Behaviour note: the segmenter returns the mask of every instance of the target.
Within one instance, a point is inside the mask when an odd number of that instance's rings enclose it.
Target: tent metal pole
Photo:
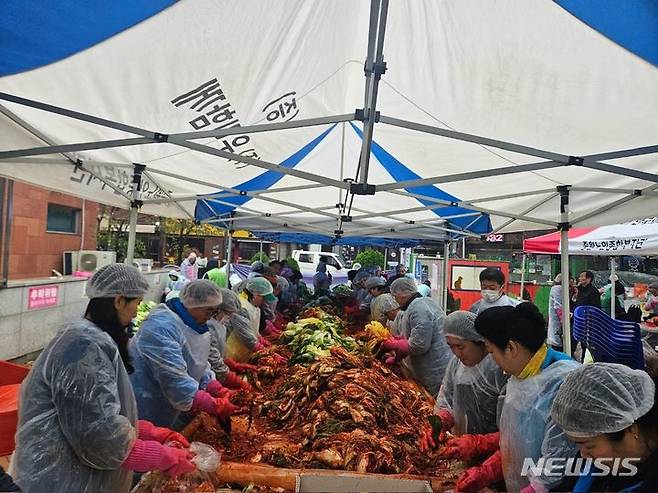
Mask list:
[[[419,198],[423,200],[429,201],[453,207],[460,207],[480,212],[491,215],[516,219],[520,219],[539,224],[544,224],[554,228],[557,226],[557,222],[537,218],[514,214],[496,210],[474,206],[467,202],[460,201],[454,202],[438,199],[425,195],[398,190],[388,190],[388,193],[405,196]]]
[[[284,174],[293,176],[307,180],[315,183],[319,183],[344,189],[349,190],[351,186],[347,183],[343,182],[319,175],[313,173],[305,172],[292,168],[287,168],[276,164],[261,160],[222,151],[209,146],[186,141],[170,141],[169,142],[180,146],[206,154],[212,155],[226,159],[231,160]]]
[[[628,202],[636,199],[642,195],[629,195],[618,200],[610,204],[606,205],[588,213],[578,217],[573,220],[573,224],[577,224],[597,215],[603,212],[606,212],[618,206]],[[651,186],[648,190],[654,190],[657,186]]]
[[[533,211],[542,205],[550,201],[559,195],[559,193],[555,192],[554,193],[538,202],[522,212],[521,215],[524,216],[529,213]],[[518,219],[511,219],[493,230],[490,234],[496,233],[502,230],[513,223]]]
[[[340,172],[339,177],[340,181],[343,181],[344,177],[345,148],[345,135],[346,131],[345,127],[346,123],[341,123],[341,151],[340,168]],[[343,200],[342,189],[338,189],[339,193],[339,199],[338,203],[343,205]],[[346,195],[347,198],[347,192]]]
[[[658,175],[602,163],[591,157],[575,157],[512,143],[459,132],[389,117],[381,116],[379,122],[426,133],[502,149],[517,153],[538,157],[566,165],[578,165],[598,170],[635,178],[652,182],[658,182]],[[642,148],[642,153],[656,153],[656,145],[646,148]],[[630,156],[639,154],[626,154]]]
[[[369,167],[370,154],[376,116],[376,107],[380,77],[387,70],[383,58],[383,47],[386,27],[388,7],[388,0],[371,0],[371,12],[368,53],[364,69],[366,77],[366,91],[363,115],[363,122],[364,126],[361,151],[359,163],[359,182],[363,184],[367,183]]]
[[[615,257],[610,257],[610,263],[611,273],[610,277],[611,287],[611,294],[610,303],[611,301],[610,310],[610,315],[612,319],[616,319],[616,312],[615,308],[616,302],[615,298],[616,294],[615,289],[615,280],[616,272],[615,274],[616,262]]]
[[[218,138],[233,135],[240,135],[283,130],[327,125],[352,121],[356,118],[354,113],[331,116],[297,120],[285,122],[261,124],[233,127],[222,129],[177,133],[169,135],[169,139],[180,140],[192,140],[210,138]]]
[[[227,279],[229,283],[229,287],[230,285],[231,268],[232,258],[232,232],[230,229],[226,229],[226,232],[228,236],[227,257]]]
[[[466,237],[463,237],[462,240],[462,258],[465,259],[466,259]]]
[[[376,191],[389,191],[428,185],[464,181],[525,172],[531,172],[560,167],[565,165],[551,161],[542,161],[544,162],[530,164],[505,167],[500,167],[493,169],[488,169],[477,171],[453,174],[444,176],[387,183],[376,185]]]
[[[142,164],[135,163],[132,184],[132,200],[130,205],[129,228],[129,235],[125,263],[132,266],[134,255],[134,251],[136,239],[136,228],[139,209],[142,204],[140,200],[142,174],[146,166]]]
[[[468,199],[468,203],[474,204],[480,202],[490,202],[509,199],[514,198],[553,193],[555,193],[555,188],[546,189],[533,191],[516,193],[503,195],[486,197],[474,199]]]
[[[132,126],[97,117],[83,113],[63,108],[33,100],[17,96],[2,92],[0,92],[0,100],[7,101],[21,105],[26,106],[86,122],[119,130],[149,138],[153,140],[156,134],[155,132]]]
[[[520,294],[519,299],[523,300],[523,294],[525,281],[526,267],[526,253],[524,252],[522,256],[521,276],[520,289]]]
[[[561,197],[560,206],[561,222],[559,226],[561,239],[560,243],[562,282],[562,319],[563,347],[565,354],[572,355],[571,338],[570,312],[569,273],[568,232],[570,228],[569,219],[569,185],[557,187]]]
[[[442,293],[441,300],[441,304],[443,311],[447,313],[447,305],[449,286],[449,262],[450,242],[445,240],[444,245],[443,272],[442,286],[441,293]]]

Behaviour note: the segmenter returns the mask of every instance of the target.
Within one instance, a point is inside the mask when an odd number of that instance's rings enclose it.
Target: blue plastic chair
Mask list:
[[[634,369],[645,369],[645,364],[642,346],[640,325],[636,323],[613,319],[600,309],[592,306],[579,306],[574,312],[573,333],[576,340],[586,344],[595,361],[622,364]]]

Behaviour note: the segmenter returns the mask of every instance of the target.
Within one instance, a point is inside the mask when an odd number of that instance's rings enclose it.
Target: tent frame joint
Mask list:
[[[376,186],[374,184],[362,183],[350,183],[350,192],[354,195],[375,195],[376,190]]]
[[[633,191],[633,195],[639,197],[643,195],[643,190],[641,189],[636,189]]]
[[[568,231],[570,230],[572,226],[570,222],[559,222],[557,225],[557,230],[560,231]]]
[[[350,215],[341,215],[341,221],[344,222],[352,222],[353,217]]]
[[[578,156],[569,156],[568,159],[568,163],[566,163],[570,166],[583,166],[584,164],[584,157]]]
[[[165,143],[169,141],[169,134],[160,133],[158,132],[154,132],[153,140],[158,143]]]
[[[365,109],[360,108],[356,108],[354,116],[354,120],[362,122],[365,122]],[[380,111],[375,111],[375,115],[374,120],[375,123],[379,123],[381,114]]]

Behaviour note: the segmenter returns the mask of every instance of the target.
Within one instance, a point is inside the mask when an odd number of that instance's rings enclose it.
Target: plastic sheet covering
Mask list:
[[[185,325],[181,318],[165,305],[161,304],[153,310],[131,342],[130,349],[135,371],[130,378],[135,390],[140,419],[145,419],[159,426],[172,427],[180,412],[190,410],[194,395],[199,389],[203,389],[214,375],[210,368],[208,360],[210,349],[210,333],[199,334]]]
[[[136,440],[137,411],[132,387],[114,341],[90,321],[80,320],[64,328],[51,342],[38,358],[22,386],[17,443],[14,459],[15,480],[24,491],[86,491],[115,493],[129,490],[133,473],[120,468]]]
[[[451,360],[446,370],[444,378],[435,406],[435,412],[441,409],[448,409],[454,418],[454,425],[452,431],[454,435],[491,433],[498,430],[497,420],[502,409],[507,378],[496,364],[491,355],[487,355],[481,362],[472,367],[466,366],[456,357]]]
[[[407,338],[409,342],[409,355],[405,360],[415,379],[420,383],[433,395],[437,394],[447,366],[453,354],[446,342],[443,330],[443,325],[445,318],[445,314],[431,298],[421,297],[413,300],[409,306],[403,312],[397,324],[397,330],[401,336]]]
[[[529,476],[524,478],[521,474],[524,458],[531,458],[536,461],[541,457],[548,458],[575,457],[577,451],[575,444],[568,440],[565,433],[553,420],[550,415],[551,408],[554,399],[567,374],[579,367],[579,363],[573,360],[562,360],[555,362],[543,370],[537,375],[521,380],[513,376],[508,380],[507,389],[500,420],[500,444],[502,456],[503,472],[507,489],[511,491],[519,491],[530,483],[539,485],[534,490],[539,490],[542,486],[549,489],[561,479],[557,477]]]

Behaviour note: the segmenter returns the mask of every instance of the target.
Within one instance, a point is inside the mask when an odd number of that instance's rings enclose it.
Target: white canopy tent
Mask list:
[[[181,1],[161,8],[94,41],[79,39],[46,16],[38,18],[38,29],[21,17],[21,1],[11,0],[5,8],[16,23],[8,25],[10,44],[0,46],[0,60],[20,60],[0,67],[0,174],[105,203],[159,215],[184,217],[262,231],[303,231],[343,237],[363,235],[433,239],[505,231],[591,226],[645,216],[658,205],[658,97],[658,74],[653,56],[591,28],[560,4],[578,4],[576,0],[557,3],[544,0],[482,2],[475,0],[392,2],[385,0]],[[87,9],[80,31],[104,32],[106,19],[91,3],[75,7],[76,12],[52,12],[53,19],[66,15],[72,19]],[[30,65],[20,64],[42,46],[48,56]],[[77,46],[65,54],[55,52],[63,41]]]

